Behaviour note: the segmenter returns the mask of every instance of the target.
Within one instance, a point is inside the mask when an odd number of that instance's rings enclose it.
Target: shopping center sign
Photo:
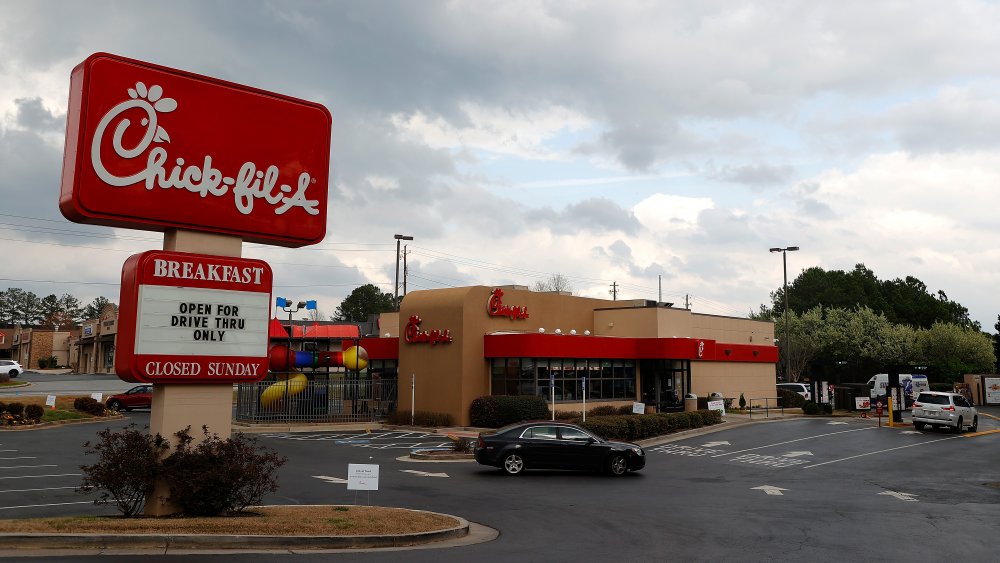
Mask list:
[[[99,52],[89,57],[72,71],[60,204],[63,215],[74,222],[149,230],[187,229],[234,235],[248,241],[294,247],[319,243],[325,237],[331,130],[331,113],[321,105],[204,76]]]
[[[123,269],[121,299],[115,366],[118,376],[127,381],[150,383],[218,383],[259,381],[266,375],[268,368],[268,345],[272,279],[272,271],[265,261],[162,251],[149,251],[128,258]]]

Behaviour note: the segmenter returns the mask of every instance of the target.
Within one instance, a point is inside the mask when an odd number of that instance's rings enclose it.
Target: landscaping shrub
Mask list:
[[[820,405],[812,401],[805,401],[802,407],[802,412],[807,415],[816,415],[821,414],[821,410]]]
[[[492,428],[498,428],[513,423],[529,420],[545,419],[550,417],[549,405],[544,398],[536,395],[503,396],[495,395],[475,398],[470,406],[470,418],[473,426]]]
[[[785,408],[801,408],[805,402],[805,398],[803,396],[796,392],[785,389],[778,389],[777,391],[781,406]]]
[[[26,406],[24,411],[26,419],[30,421],[36,422],[40,421],[44,414],[44,410],[42,406],[35,404],[31,404]]]
[[[7,410],[7,406],[5,402],[0,401],[0,413],[4,412]]]
[[[40,358],[38,361],[39,368],[42,369],[46,369],[48,366],[48,359],[46,358]]]
[[[414,426],[435,427],[440,427],[453,426],[454,422],[450,414],[425,411],[414,411],[412,418]],[[411,415],[410,411],[395,411],[388,416],[387,421],[391,424],[411,425]]]
[[[76,490],[85,494],[98,489],[100,493],[94,504],[108,504],[111,498],[121,513],[128,518],[141,512],[147,495],[151,493],[160,470],[160,457],[169,447],[161,435],[152,436],[132,424],[122,430],[114,433],[110,428],[98,432],[99,441],[92,446],[90,442],[85,443],[86,453],[99,456],[96,464],[79,466],[83,473],[82,486]]]
[[[23,415],[25,408],[25,404],[18,402],[12,402],[7,405],[7,412],[11,415],[15,417],[20,417]]]
[[[632,405],[622,405],[617,408],[617,415],[629,415],[634,414]]]
[[[591,409],[587,412],[588,417],[613,415],[618,414],[618,407],[610,405],[600,405],[602,406],[595,407]]]
[[[207,427],[203,427],[204,440],[195,445],[188,429],[176,433],[178,443],[175,449],[162,463],[162,475],[170,490],[170,501],[180,507],[186,516],[209,516],[242,511],[248,507],[260,504],[264,495],[279,490],[275,473],[288,460],[271,449],[258,445],[258,438],[239,433],[224,440],[213,434],[209,434]]]
[[[636,415],[612,415],[588,417],[586,421],[579,423],[583,427],[600,437],[611,440],[638,440],[671,433],[675,431],[720,423],[722,419],[720,411],[700,411],[669,413],[663,413]]]
[[[104,405],[91,397],[79,397],[74,400],[74,409],[83,412],[96,416],[103,416],[107,413]]]
[[[582,418],[582,412],[578,411],[556,411],[556,420],[565,421],[569,421],[578,420]]]

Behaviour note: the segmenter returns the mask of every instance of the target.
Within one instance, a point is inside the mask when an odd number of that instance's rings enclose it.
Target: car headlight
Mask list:
[[[643,450],[641,448],[637,447],[631,447],[630,449],[635,455],[639,456],[643,456],[644,454]]]

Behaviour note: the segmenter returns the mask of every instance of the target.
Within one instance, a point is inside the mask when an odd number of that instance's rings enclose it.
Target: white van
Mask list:
[[[904,409],[909,409],[916,396],[923,391],[929,391],[929,384],[926,375],[918,374],[899,374],[900,383],[905,401]],[[875,374],[868,382],[870,389],[870,394],[872,405],[881,400],[885,406],[887,404],[886,400],[888,380],[888,374]]]

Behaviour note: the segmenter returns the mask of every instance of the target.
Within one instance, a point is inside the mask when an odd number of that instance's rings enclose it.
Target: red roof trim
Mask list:
[[[767,363],[775,363],[779,360],[776,346],[722,343],[709,339],[679,338],[631,338],[523,333],[510,334],[489,334],[484,336],[484,355],[488,358],[511,357],[565,358],[622,359],[683,359],[707,361],[725,361]]]

